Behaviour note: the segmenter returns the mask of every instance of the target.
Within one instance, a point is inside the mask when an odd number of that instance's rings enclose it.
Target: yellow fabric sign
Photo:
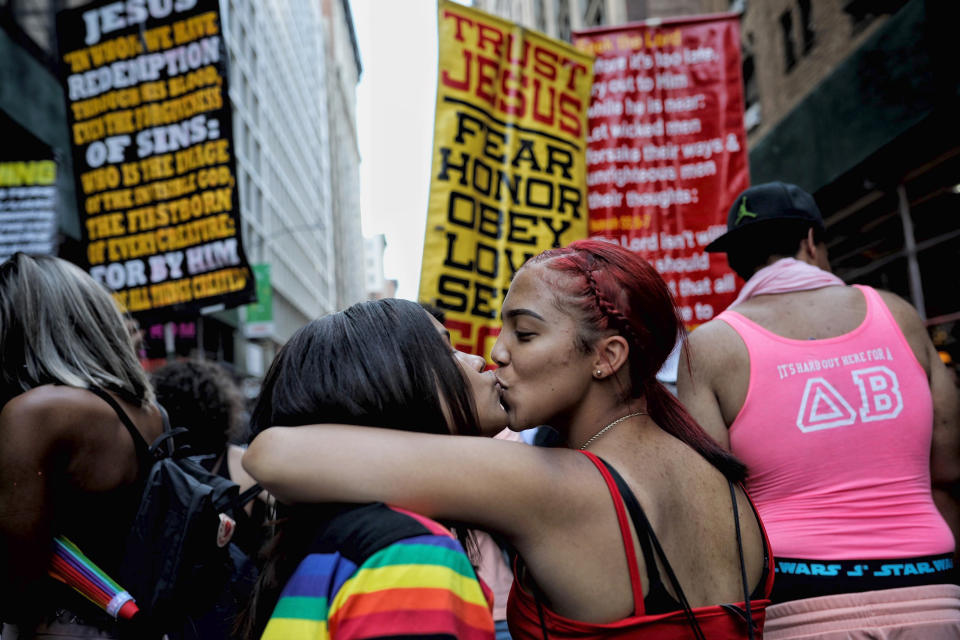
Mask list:
[[[488,357],[499,330],[498,314],[511,277],[526,259],[548,248],[562,246],[586,236],[588,219],[585,172],[585,135],[592,74],[592,58],[563,43],[470,8],[444,0],[439,3],[439,74],[431,186],[419,298],[444,310],[454,343],[459,349]]]

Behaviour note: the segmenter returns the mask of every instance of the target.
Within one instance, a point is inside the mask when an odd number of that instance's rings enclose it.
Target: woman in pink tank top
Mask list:
[[[515,582],[508,604],[508,620],[515,639],[647,637],[654,638],[747,638],[760,636],[773,575],[764,531],[741,485],[743,465],[709,438],[654,377],[683,328],[667,286],[650,265],[628,250],[608,243],[581,241],[538,255],[517,272],[502,307],[503,329],[492,351],[502,402],[511,428],[518,430],[548,423],[558,431],[567,448],[545,449],[475,438],[453,438],[333,425],[267,429],[253,442],[243,462],[251,474],[282,500],[295,502],[380,500],[433,517],[465,522],[499,534],[518,551]]]
[[[770,639],[960,639],[960,587],[951,584],[953,539],[931,496],[938,489],[946,516],[954,516],[945,488],[955,484],[960,472],[956,393],[916,310],[895,295],[847,285],[830,271],[824,220],[813,196],[796,185],[776,181],[752,186],[737,196],[728,213],[727,232],[705,247],[705,251],[725,253],[729,265],[746,282],[730,309],[695,330],[689,342],[688,365],[678,372],[678,394],[705,428],[748,465],[747,485],[770,534],[778,572],[767,621]],[[941,486],[931,487],[932,470]]]
[[[952,534],[934,504],[930,492],[930,458],[933,411],[928,378],[880,296],[870,287],[858,287],[866,299],[866,314],[860,326],[841,336],[813,341],[791,339],[774,334],[733,310],[718,316],[737,331],[749,352],[751,375],[746,401],[729,430],[731,447],[751,469],[749,486],[773,541],[778,567],[777,600],[787,600],[838,593],[911,586],[949,581],[954,543]],[[763,394],[757,389],[763,378]]]

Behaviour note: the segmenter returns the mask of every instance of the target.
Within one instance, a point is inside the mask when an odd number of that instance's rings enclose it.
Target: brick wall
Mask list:
[[[803,23],[800,0],[755,0],[747,3],[747,9],[742,21],[742,39],[746,50],[753,52],[760,107],[760,124],[749,131],[748,143],[752,145],[769,131],[845,58],[882,24],[886,17],[878,17],[858,26],[843,9],[846,0],[809,0],[813,40],[809,50],[805,52]],[[786,11],[790,14],[796,63],[787,71],[781,19]]]

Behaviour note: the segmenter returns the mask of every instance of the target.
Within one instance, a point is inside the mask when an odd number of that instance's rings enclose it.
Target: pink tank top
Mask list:
[[[870,287],[857,286],[866,298],[866,315],[860,326],[845,335],[823,340],[795,340],[775,335],[732,310],[718,315],[742,337],[750,357],[750,382],[744,405],[730,428],[731,449],[750,469],[746,485],[768,532],[775,556],[831,560],[908,557],[948,553],[955,549],[952,534],[931,499],[930,460],[933,413],[928,379],[881,297]]]

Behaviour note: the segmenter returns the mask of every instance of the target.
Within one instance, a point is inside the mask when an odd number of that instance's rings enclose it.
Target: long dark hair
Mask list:
[[[580,329],[577,339],[578,347],[586,353],[605,331],[614,330],[626,339],[630,346],[629,365],[631,388],[625,391],[625,399],[645,397],[648,412],[657,425],[695,450],[732,481],[741,481],[745,475],[745,466],[709,436],[668,390],[656,379],[656,375],[678,341],[686,340],[686,333],[675,303],[664,281],[650,264],[633,252],[613,243],[582,239],[564,247],[543,252],[529,261],[569,276],[556,283],[565,306],[569,305],[580,311]]]
[[[278,353],[265,376],[258,400],[251,417],[251,430],[254,435],[273,425],[294,426],[321,423],[343,423],[449,435],[448,416],[459,434],[474,435],[480,434],[474,402],[448,344],[440,337],[426,312],[416,303],[394,298],[357,304],[343,311],[315,320],[297,331]],[[237,624],[243,638],[255,639],[261,636],[282,589],[318,533],[325,512],[323,507],[287,507],[279,506],[274,538],[265,546],[263,566],[248,610]]]

